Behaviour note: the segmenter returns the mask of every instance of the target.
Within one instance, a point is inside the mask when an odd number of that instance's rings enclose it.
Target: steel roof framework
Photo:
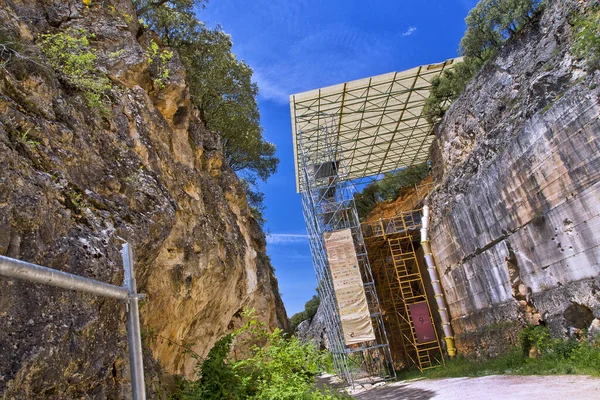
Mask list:
[[[323,148],[332,144],[323,143],[334,141],[333,147],[339,150],[335,160],[343,160],[348,167],[348,179],[354,180],[377,175],[427,161],[429,147],[432,140],[432,127],[422,115],[423,107],[430,93],[433,79],[441,75],[444,70],[453,66],[460,59],[450,59],[441,63],[421,66],[402,72],[395,72],[314,90],[290,96],[297,192],[302,191],[305,185],[299,166],[299,142],[303,142],[303,151],[315,165],[324,162],[319,158]],[[335,134],[335,138],[324,138],[323,125],[331,125],[332,118],[335,129],[329,131]]]

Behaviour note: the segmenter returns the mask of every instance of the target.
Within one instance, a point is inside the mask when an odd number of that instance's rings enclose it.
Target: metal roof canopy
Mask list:
[[[427,161],[429,147],[432,141],[432,127],[421,114],[426,100],[429,96],[432,80],[461,59],[456,57],[437,64],[424,65],[401,72],[393,72],[314,90],[290,96],[296,180],[296,191],[301,191],[300,167],[299,163],[300,141],[311,162],[315,164],[333,160],[318,160],[319,150],[335,141],[336,161],[344,160],[348,170],[347,179],[353,180],[380,174]],[[322,133],[323,127],[329,127],[329,134],[336,137],[326,139]]]

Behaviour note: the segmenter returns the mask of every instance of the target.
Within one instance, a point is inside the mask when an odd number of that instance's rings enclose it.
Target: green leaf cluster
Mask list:
[[[354,195],[354,200],[360,219],[364,219],[375,207],[379,203],[387,201],[392,201],[399,197],[406,188],[412,187],[422,181],[429,173],[429,166],[425,163],[405,168],[401,170],[384,174],[383,179],[374,182],[366,186],[361,192]]]
[[[84,29],[70,29],[53,34],[44,34],[40,36],[40,46],[52,67],[59,75],[60,79],[68,85],[82,92],[91,108],[97,108],[104,112],[108,111],[104,102],[107,97],[107,93],[111,88],[110,80],[100,71],[96,65],[97,56],[89,41],[93,34],[88,34]]]
[[[305,304],[304,310],[295,314],[290,318],[290,322],[293,328],[296,329],[298,325],[302,322],[306,320],[311,321],[316,314],[318,310],[320,303],[320,297],[317,295],[313,295],[313,297],[308,301]]]
[[[197,381],[184,383],[174,398],[182,400],[203,399],[255,399],[292,400],[300,399],[313,400],[348,398],[328,389],[322,390],[316,387],[315,376],[319,373],[320,367],[326,360],[325,353],[318,351],[312,343],[303,343],[293,337],[288,337],[279,329],[269,333],[264,325],[255,319],[252,312],[248,312],[244,315],[251,319],[243,327],[219,340],[211,350],[206,359],[201,362]],[[245,357],[235,360],[231,357],[232,341],[243,337],[246,343],[252,343]]]
[[[441,76],[432,80],[432,89],[423,109],[423,114],[427,121],[434,124],[441,119],[452,102],[457,99],[464,90],[469,82],[477,73],[488,59],[496,54],[503,43],[507,41],[532,19],[535,13],[540,10],[543,4],[542,0],[481,0],[469,13],[465,20],[467,29],[460,43],[459,52],[464,58],[462,62],[457,63],[452,70],[445,70]]]
[[[158,45],[155,41],[151,41],[150,46],[146,50],[146,56],[149,64],[153,65],[155,70],[154,73],[155,76],[154,81],[158,88],[165,88],[165,81],[169,78],[170,72],[168,68],[168,62],[173,58],[173,52],[165,49],[161,50]]]
[[[574,25],[574,36],[573,51],[576,56],[586,59],[589,69],[594,70],[600,68],[600,6],[596,6],[585,13],[575,18]]]

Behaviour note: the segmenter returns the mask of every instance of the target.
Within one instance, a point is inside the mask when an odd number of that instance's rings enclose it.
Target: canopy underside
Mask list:
[[[344,162],[348,172],[345,178],[353,180],[376,175],[425,162],[428,158],[428,150],[432,140],[432,127],[422,115],[423,107],[430,93],[432,80],[461,59],[450,59],[442,63],[420,66],[406,71],[389,73],[314,90],[290,96],[290,101],[293,135],[297,190],[301,191],[303,187],[300,171],[301,153],[313,164],[332,161],[331,151],[335,152],[333,160]]]

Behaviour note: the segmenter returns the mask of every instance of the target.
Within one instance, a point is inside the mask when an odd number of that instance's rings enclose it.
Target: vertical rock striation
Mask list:
[[[190,101],[183,68],[176,55],[168,62],[169,79],[157,86],[145,52],[151,41],[160,41],[138,25],[130,0],[105,1],[87,8],[81,1],[0,1],[0,28],[19,42],[19,51],[31,60],[16,63],[15,53],[0,75],[0,254],[120,285],[123,278],[119,249],[125,240],[134,247],[139,290],[149,295],[141,310],[147,351],[148,386],[156,385],[158,371],[192,376],[194,363],[183,351],[186,347],[203,357],[220,337],[241,323],[240,311],[245,307],[254,307],[260,319],[272,327],[289,327],[273,271],[265,251],[265,234],[251,217],[242,185],[225,160],[218,136],[204,129]],[[0,280],[0,396],[7,398],[129,398],[123,306],[115,301],[16,281]],[[100,68],[111,80],[107,114],[88,107],[81,92],[59,80],[36,44],[41,33],[62,31],[80,28],[93,35],[89,45],[96,51]]]
[[[452,106],[437,129],[431,152],[434,176],[437,186],[431,197],[433,211],[431,235],[433,251],[439,265],[460,352],[477,353],[486,346],[488,353],[499,352],[515,339],[517,330],[525,323],[546,323],[554,335],[565,335],[572,326],[591,322],[571,318],[568,310],[574,303],[589,311],[589,315],[600,316],[600,176],[600,71],[585,71],[585,62],[575,59],[570,51],[572,36],[570,21],[580,1],[549,1],[544,12],[506,45],[494,59],[487,63],[460,98]]]

